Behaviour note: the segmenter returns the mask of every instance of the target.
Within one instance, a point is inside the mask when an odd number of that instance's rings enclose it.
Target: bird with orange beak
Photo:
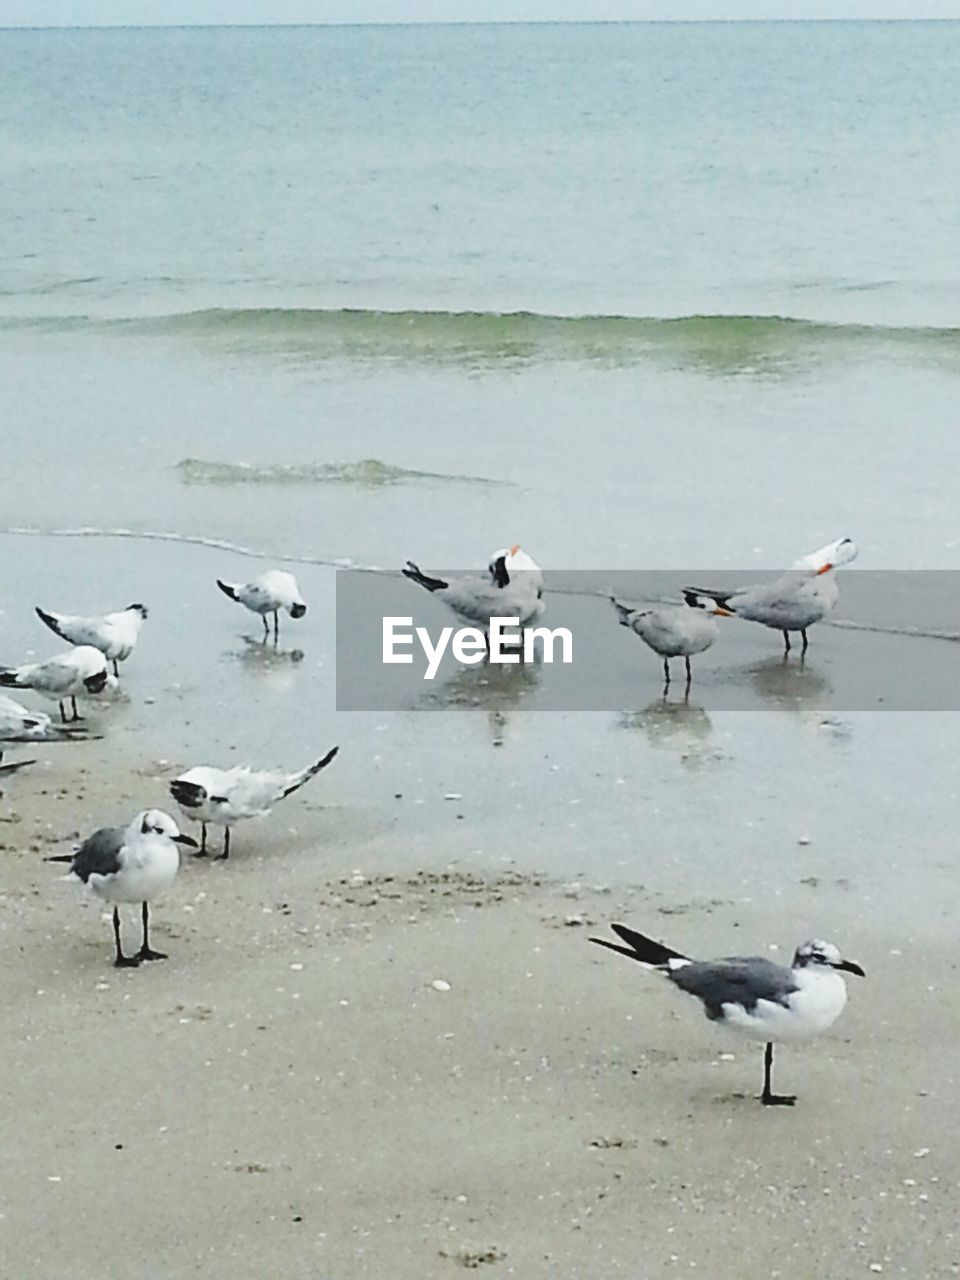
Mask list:
[[[773,581],[726,592],[690,587],[683,590],[688,604],[711,600],[734,615],[782,632],[786,654],[791,650],[790,632],[800,632],[802,639],[802,655],[808,648],[808,628],[826,617],[835,606],[839,597],[836,569],[851,562],[858,554],[858,547],[848,538],[841,538],[803,557],[787,572]]]
[[[409,560],[402,573],[441,600],[456,616],[472,626],[488,631],[491,618],[516,617],[521,628],[535,621],[544,612],[542,571],[536,561],[518,545],[495,551],[490,559],[487,577],[432,577],[421,572],[418,566]]]

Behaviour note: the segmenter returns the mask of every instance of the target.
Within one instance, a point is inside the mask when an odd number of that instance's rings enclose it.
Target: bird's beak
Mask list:
[[[712,611],[716,616],[727,617],[735,616],[732,612],[724,608],[718,606]]]
[[[515,556],[520,550],[520,544],[514,544],[510,549],[510,555]]]
[[[817,570],[817,575],[821,575],[834,569],[835,565],[831,562],[830,561]]]
[[[834,966],[836,969],[852,973],[858,976],[865,977],[865,973],[861,966],[851,961],[843,960]]]
[[[172,838],[174,842],[180,844],[195,848],[199,847],[197,841],[188,835],[184,834],[179,834]]]

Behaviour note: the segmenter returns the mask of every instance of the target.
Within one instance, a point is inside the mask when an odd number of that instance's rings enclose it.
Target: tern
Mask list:
[[[166,954],[150,949],[148,933],[148,902],[171,887],[178,874],[180,862],[179,845],[197,846],[192,837],[180,833],[175,821],[163,811],[153,809],[140,812],[126,827],[101,828],[92,834],[71,854],[48,857],[46,861],[71,864],[66,879],[77,880],[102,899],[113,904],[113,927],[115,946],[114,967],[134,967],[142,962],[166,959]],[[121,945],[119,903],[142,904],[142,943],[139,952],[132,956],[124,955]]]
[[[841,972],[865,976],[862,967],[844,958],[834,944],[814,939],[798,947],[789,969],[762,957],[729,957],[711,961],[695,961],[621,924],[611,925],[622,943],[594,937],[589,940],[660,972],[677,987],[701,1000],[706,1017],[753,1039],[765,1042],[763,1090],[760,1101],[765,1105],[794,1105],[796,1095],[775,1095],[772,1091],[773,1044],[778,1041],[811,1039],[830,1027],[844,1010],[848,994]]]
[[[402,573],[442,601],[458,617],[481,630],[489,631],[491,618],[517,618],[521,628],[534,621],[543,613],[543,576],[539,565],[518,545],[494,552],[488,567],[488,576],[444,579],[425,575],[414,562],[408,561]]]
[[[80,645],[44,662],[27,664],[11,668],[0,668],[0,686],[32,689],[58,702],[62,723],[68,722],[63,704],[67,697],[71,699],[74,722],[80,720],[76,699],[78,695],[101,693],[106,686],[117,682],[108,671],[106,658],[100,650],[90,645]]]
[[[338,753],[338,747],[334,747],[321,759],[297,773],[254,771],[245,766],[224,770],[207,766],[195,766],[170,783],[170,792],[185,816],[201,824],[201,840],[198,856],[206,856],[207,824],[224,826],[223,848],[217,859],[229,858],[231,827],[239,821],[268,814],[277,802],[295,792],[330,763]]]
[[[143,604],[135,603],[122,610],[101,616],[79,616],[60,614],[36,608],[37,615],[50,629],[63,639],[76,646],[91,646],[100,650],[108,661],[112,663],[114,676],[119,677],[118,663],[128,659],[136,646],[142,626],[148,615],[148,610]]]
[[[686,685],[688,690],[692,679],[690,656],[703,652],[712,646],[719,634],[715,618],[732,616],[731,611],[712,601],[707,605],[689,602],[687,606],[672,607],[638,608],[624,604],[611,595],[610,600],[617,612],[621,625],[630,629],[642,639],[652,650],[663,658],[665,690],[671,683],[669,659],[679,657],[684,657],[686,672]]]
[[[230,583],[217,579],[217,585],[227,596],[261,617],[264,628],[264,640],[269,636],[268,616],[272,614],[274,622],[274,641],[279,639],[279,611],[284,608],[294,619],[300,619],[306,614],[307,608],[293,574],[282,570],[271,570],[245,584]]]
[[[682,589],[688,604],[695,605],[708,598],[734,615],[780,631],[784,637],[785,654],[791,651],[790,633],[799,631],[802,637],[802,654],[806,653],[808,646],[807,628],[823,620],[836,604],[840,593],[834,570],[856,558],[859,550],[849,538],[842,538],[800,559],[791,570],[773,581],[725,592],[692,587]]]

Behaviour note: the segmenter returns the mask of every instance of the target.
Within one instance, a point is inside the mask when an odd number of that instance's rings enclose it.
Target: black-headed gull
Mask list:
[[[267,815],[277,802],[295,792],[330,763],[338,753],[338,747],[334,747],[321,759],[301,771],[288,774],[277,771],[254,771],[245,765],[224,770],[208,766],[193,767],[170,783],[170,792],[185,816],[202,824],[199,856],[206,855],[207,824],[224,826],[224,845],[218,858],[225,859],[229,856],[231,827],[239,821]]]
[[[459,618],[484,631],[489,630],[491,618],[517,617],[521,628],[533,622],[543,613],[543,576],[539,565],[518,545],[494,552],[490,560],[487,577],[474,577],[441,579],[424,574],[414,562],[408,561],[403,574],[436,596]]]
[[[176,822],[163,811],[152,809],[140,813],[125,827],[102,828],[84,840],[72,854],[49,857],[46,861],[70,863],[70,871],[65,878],[78,880],[100,898],[113,904],[113,924],[116,967],[133,967],[144,961],[166,959],[165,954],[150,949],[148,933],[148,903],[171,887],[178,874],[180,862],[179,845],[197,846],[192,837],[180,833]],[[142,943],[139,952],[132,956],[124,955],[121,945],[119,903],[142,904]]]
[[[840,971],[865,976],[861,966],[844,959],[834,944],[814,939],[799,946],[789,967],[778,965],[764,957],[728,957],[712,961],[695,961],[623,925],[611,925],[622,944],[594,937],[590,940],[661,973],[678,988],[700,999],[707,1018],[753,1039],[765,1042],[763,1101],[764,1105],[793,1105],[796,1096],[779,1096],[772,1093],[773,1043],[780,1041],[809,1040],[829,1028],[839,1017],[847,1002],[847,988]]]
[[[697,604],[708,598],[737,616],[782,632],[786,653],[791,649],[790,632],[800,631],[802,638],[802,654],[808,649],[807,629],[824,618],[834,607],[840,595],[835,570],[856,558],[859,550],[849,538],[842,538],[798,560],[792,569],[773,581],[726,592],[697,588],[684,588],[683,593],[689,604]]]
[[[261,617],[264,628],[264,639],[269,635],[268,615],[273,615],[275,641],[279,636],[279,613],[281,609],[286,610],[294,620],[301,618],[308,612],[294,575],[284,570],[272,570],[247,583],[230,583],[217,579],[217,585],[227,596]]]
[[[78,695],[97,694],[110,684],[116,684],[116,679],[109,673],[106,659],[100,650],[88,645],[81,645],[43,662],[25,664],[11,668],[0,668],[0,686],[32,689],[58,702],[61,719],[65,724],[67,720],[63,701],[69,697],[72,703],[73,721],[80,720],[76,699]]]
[[[622,625],[632,630],[656,653],[663,658],[665,686],[670,684],[669,659],[679,657],[685,658],[686,684],[689,689],[692,677],[690,657],[711,648],[719,634],[715,616],[731,616],[730,611],[711,601],[709,605],[634,608],[610,597]]]
[[[128,606],[123,610],[100,616],[80,616],[59,614],[36,607],[37,616],[56,634],[75,646],[92,646],[100,650],[112,665],[114,675],[119,676],[118,663],[128,659],[136,646],[142,626],[148,615],[148,609],[142,604],[136,603]]]

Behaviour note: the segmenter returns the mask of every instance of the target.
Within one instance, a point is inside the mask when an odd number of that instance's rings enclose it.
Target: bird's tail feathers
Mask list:
[[[411,579],[432,593],[447,588],[449,584],[441,579],[430,577],[422,573],[418,566],[410,560],[402,570],[403,575]]]
[[[235,584],[226,583],[221,580],[217,579],[217,584],[221,591],[234,601],[239,601],[239,597],[237,593],[237,588]]]
[[[66,640],[60,624],[59,616],[45,611],[36,606],[35,611],[38,617],[56,634]]]
[[[338,753],[339,747],[335,746],[322,758],[302,771],[293,778],[282,793],[282,799],[290,795],[332,762]]]
[[[626,946],[603,939],[591,938],[591,941],[628,957],[649,968],[668,969],[676,967],[676,963],[689,963],[689,958],[644,935],[637,932],[622,924],[612,924],[611,927]]]
[[[65,854],[63,855],[55,855],[47,857],[43,860],[47,862],[68,863],[72,863],[74,858],[74,854]]]
[[[630,627],[630,620],[636,611],[633,607],[623,604],[611,595],[609,598],[611,603],[617,612],[619,621],[622,626]]]

